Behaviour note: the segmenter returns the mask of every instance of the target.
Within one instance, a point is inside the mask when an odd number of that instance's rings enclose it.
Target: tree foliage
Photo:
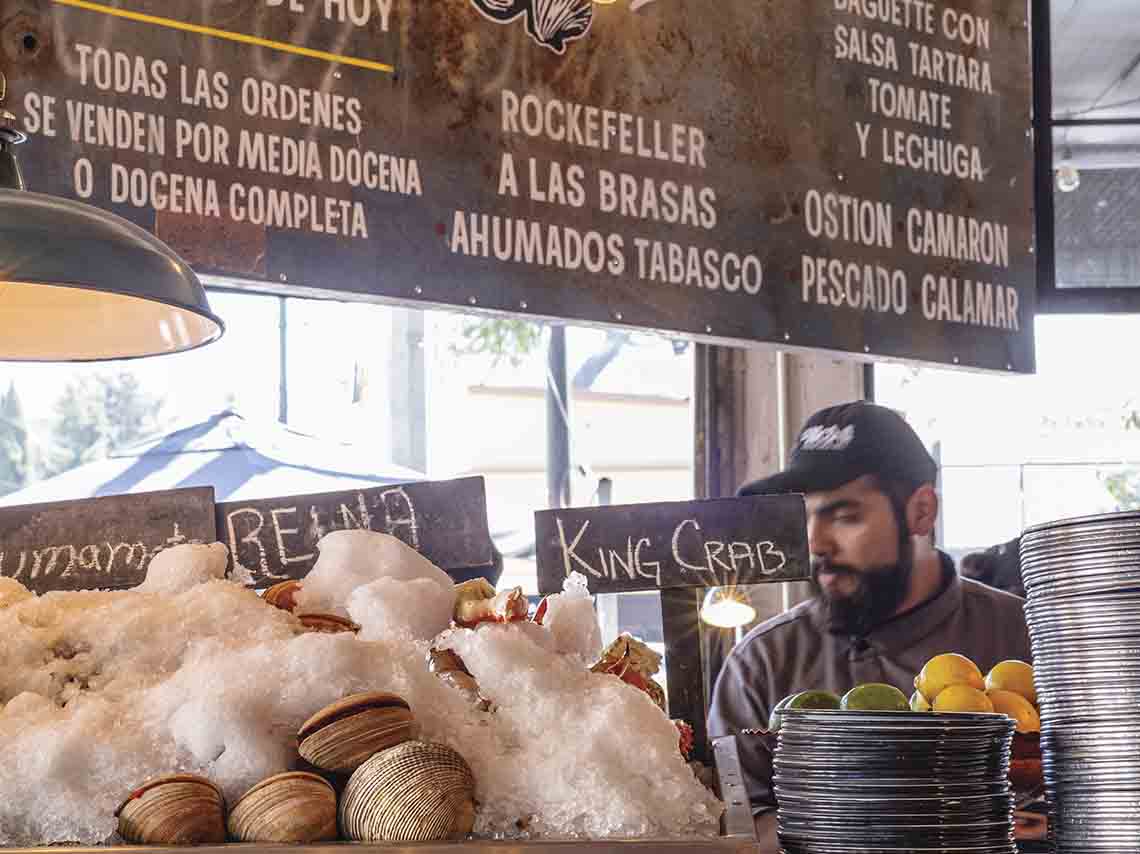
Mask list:
[[[7,391],[0,399],[0,494],[6,494],[21,488],[27,481],[31,473],[27,431],[21,402],[13,381]]]
[[[1120,511],[1140,509],[1140,471],[1133,469],[1126,469],[1103,477],[1104,485],[1116,504]]]
[[[50,448],[45,455],[43,475],[49,477],[86,463],[104,458],[117,449],[127,446],[158,430],[163,400],[145,390],[136,376],[126,371],[110,373],[85,374],[69,382],[55,405]]]
[[[496,365],[505,360],[517,367],[529,355],[542,345],[542,326],[524,319],[491,317],[470,317],[465,319],[461,333],[463,342],[452,345],[452,351],[458,355],[490,355]]]
[[[1128,468],[1103,476],[1102,480],[1108,492],[1116,504],[1118,509],[1123,511],[1140,509],[1140,470]],[[1125,431],[1140,429],[1140,414],[1133,401],[1129,400],[1125,405],[1121,423]]]

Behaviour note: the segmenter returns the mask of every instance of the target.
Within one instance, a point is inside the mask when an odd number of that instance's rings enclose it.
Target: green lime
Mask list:
[[[835,694],[827,691],[815,690],[809,690],[795,695],[785,708],[794,709],[827,710],[839,710],[841,706],[839,697]]]
[[[838,710],[840,706],[840,701],[837,695],[827,691],[811,690],[790,695],[781,700],[773,710],[770,716],[768,730],[771,733],[779,732],[783,722],[783,712],[790,708],[796,709],[825,710]]]
[[[842,698],[841,709],[848,711],[910,711],[911,707],[906,696],[899,690],[893,686],[881,683],[869,683],[857,686],[850,691]]]
[[[927,712],[932,711],[931,705],[920,692],[916,690],[912,695],[909,702],[910,709],[915,712]]]
[[[779,732],[783,719],[782,712],[796,695],[790,694],[782,699],[773,709],[770,715],[768,726],[768,731],[772,733]]]

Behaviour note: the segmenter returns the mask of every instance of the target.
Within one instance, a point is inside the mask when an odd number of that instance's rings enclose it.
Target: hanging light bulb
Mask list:
[[[212,342],[221,336],[224,325],[210,310],[203,287],[192,269],[161,241],[129,221],[84,203],[26,191],[16,152],[25,139],[15,116],[0,107],[0,361],[83,361],[131,358],[184,351]],[[0,72],[0,103],[5,93],[4,75]]]
[[[1079,188],[1081,180],[1080,172],[1072,162],[1072,153],[1070,149],[1066,148],[1062,156],[1062,163],[1056,168],[1055,177],[1057,189],[1062,192],[1068,193],[1073,192]]]
[[[1063,164],[1056,169],[1056,184],[1059,191],[1067,193],[1073,192],[1079,188],[1080,184],[1080,174],[1077,168],[1070,164]]]
[[[708,624],[720,628],[735,629],[748,624],[756,619],[756,612],[745,593],[735,586],[709,588],[706,594],[700,612],[701,619]]]

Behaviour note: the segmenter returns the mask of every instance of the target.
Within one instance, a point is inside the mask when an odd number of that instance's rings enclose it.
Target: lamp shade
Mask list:
[[[223,324],[210,310],[202,284],[192,270],[168,246],[131,222],[91,206],[57,197],[10,189],[0,189],[0,361],[85,361],[132,358],[185,351],[211,342],[222,336]]]
[[[757,615],[746,594],[736,587],[714,587],[709,589],[704,598],[700,612],[701,619],[708,624],[720,628],[734,629],[746,625],[754,620]]]

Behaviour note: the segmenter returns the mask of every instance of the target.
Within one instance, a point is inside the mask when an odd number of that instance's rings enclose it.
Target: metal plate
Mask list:
[[[1034,544],[1046,538],[1049,534],[1075,528],[1085,531],[1094,530],[1105,530],[1114,531],[1126,529],[1130,527],[1140,530],[1140,511],[1125,511],[1074,517],[1037,524],[1027,527],[1022,536],[1022,549],[1024,550],[1027,544]]]
[[[1050,828],[1061,852],[1110,851],[1119,854],[1140,849],[1140,733],[1136,723],[1140,704],[1140,513],[1131,512],[1067,520],[1031,529],[1023,535],[1021,552],[1022,574],[1029,596],[1025,612],[1034,656],[1034,675],[1042,721],[1042,765],[1051,812]]]
[[[790,710],[785,716],[773,762],[778,831],[785,850],[799,852],[923,850],[1010,851],[1013,798],[1008,776],[1014,722],[1003,715]]]

